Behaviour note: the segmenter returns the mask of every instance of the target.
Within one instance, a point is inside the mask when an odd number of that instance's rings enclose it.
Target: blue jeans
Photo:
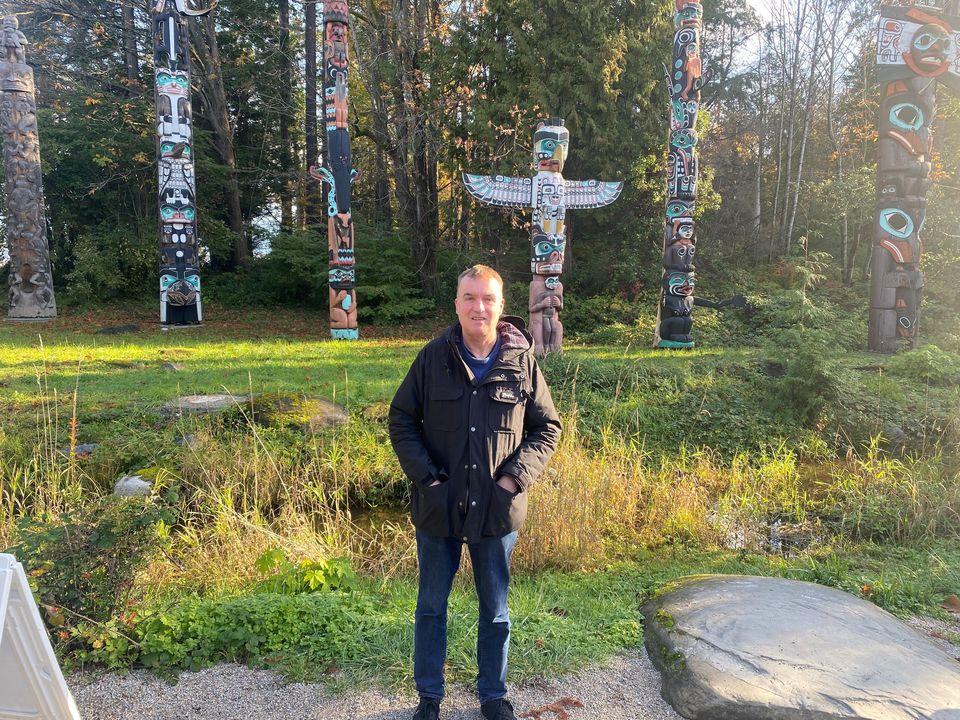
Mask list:
[[[448,600],[454,578],[460,564],[463,542],[455,538],[436,537],[416,530],[419,573],[419,590],[415,616],[414,677],[416,688],[421,697],[442,699],[444,695],[444,680],[443,667],[446,657]],[[513,532],[503,537],[484,539],[467,545],[473,565],[476,590],[479,602],[479,618],[477,648],[477,689],[481,703],[506,697],[506,677],[510,630],[507,600],[510,576],[509,562],[518,534]]]

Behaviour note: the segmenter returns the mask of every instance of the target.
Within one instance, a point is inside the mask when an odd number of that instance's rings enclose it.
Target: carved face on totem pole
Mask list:
[[[200,278],[196,268],[189,267],[183,262],[176,265],[161,268],[160,284],[161,296],[161,301],[173,306],[180,307],[198,304],[200,289]]]
[[[668,155],[667,179],[669,196],[681,200],[695,201],[696,197],[698,178],[698,162],[695,150],[697,139],[696,133],[691,129],[682,128],[673,131],[671,135],[671,145]]]
[[[703,12],[702,5],[697,2],[687,2],[684,0],[675,0],[675,4],[676,12],[674,16],[674,26],[676,30],[682,27],[690,27],[699,29],[702,25],[702,18]]]
[[[330,312],[331,328],[338,329],[353,329],[357,328],[356,311],[355,278],[355,268],[332,267],[328,272],[330,303]]]
[[[914,34],[910,43],[909,51],[904,53],[903,58],[910,69],[918,75],[925,77],[936,77],[947,72],[951,66],[949,56],[952,49],[955,53],[949,25],[937,19],[926,16],[931,21],[921,26]]]
[[[569,146],[569,132],[564,126],[564,120],[559,118],[552,118],[544,122],[539,123],[534,134],[534,146],[533,150],[534,168],[539,171],[562,173]]]
[[[533,273],[539,275],[553,275],[560,274],[563,268],[565,241],[562,237],[552,236],[544,234],[535,234],[532,239],[532,253],[531,268]]]

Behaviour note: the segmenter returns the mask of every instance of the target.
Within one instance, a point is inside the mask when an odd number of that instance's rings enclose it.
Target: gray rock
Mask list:
[[[149,496],[152,490],[152,483],[137,475],[125,475],[115,483],[114,494],[120,496],[128,497]]]
[[[88,457],[98,447],[98,443],[81,443],[74,446],[73,450],[77,458],[84,459]],[[67,446],[58,450],[59,454],[69,458],[71,449]]]
[[[236,396],[228,394],[214,394],[210,395],[199,395],[181,396],[163,406],[165,411],[179,415],[190,413],[196,414],[213,413],[237,407],[241,403],[246,402],[248,398],[244,396]]]
[[[825,720],[859,718],[878,720],[960,720],[960,665],[913,630],[873,604],[842,591],[804,582],[776,578],[733,576],[697,576],[680,580],[643,607],[646,624],[645,645],[652,660],[663,675],[663,697],[683,716],[696,720]]]
[[[289,426],[298,428],[304,431],[317,431],[321,429],[341,425],[349,420],[349,414],[345,408],[329,400],[291,392],[274,392],[257,395],[248,402],[249,415],[258,423],[270,427],[278,427]]]
[[[885,446],[892,452],[897,452],[904,448],[908,438],[904,430],[899,426],[892,423],[887,423],[883,429],[883,437]]]

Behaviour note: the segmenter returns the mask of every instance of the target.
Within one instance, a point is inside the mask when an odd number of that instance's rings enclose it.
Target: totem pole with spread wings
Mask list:
[[[537,173],[531,178],[523,178],[462,174],[467,191],[479,202],[495,206],[533,209],[531,228],[531,269],[533,276],[529,293],[530,329],[537,355],[562,351],[563,329],[559,315],[563,307],[563,288],[560,278],[563,267],[565,244],[565,214],[568,209],[587,209],[603,207],[615,201],[622,190],[623,182],[579,181],[565,180],[561,175],[569,145],[569,133],[562,118],[551,118],[538,124],[534,134],[533,166]]]

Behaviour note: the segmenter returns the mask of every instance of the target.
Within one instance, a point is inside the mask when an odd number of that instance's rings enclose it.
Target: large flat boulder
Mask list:
[[[646,649],[663,676],[663,696],[682,716],[696,720],[825,720],[859,718],[878,720],[960,720],[960,664],[887,612],[865,600],[829,587],[778,578],[735,576],[695,576],[675,582],[644,606]]]

